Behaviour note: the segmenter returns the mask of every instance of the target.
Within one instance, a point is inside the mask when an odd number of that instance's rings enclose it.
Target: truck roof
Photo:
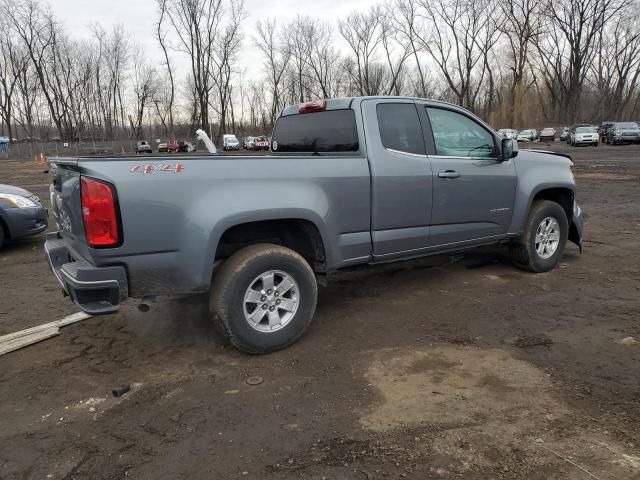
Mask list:
[[[426,101],[435,104],[447,105],[460,108],[460,106],[445,101],[409,96],[354,96],[350,97],[343,97],[326,99],[326,106],[325,110],[336,110],[353,108],[354,103],[372,99],[381,99],[417,100]],[[295,104],[284,108],[280,116],[296,115],[301,113],[299,110],[301,104]]]

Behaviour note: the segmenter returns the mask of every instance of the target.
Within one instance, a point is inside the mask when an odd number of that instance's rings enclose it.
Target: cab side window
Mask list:
[[[426,107],[430,121],[436,149],[436,155],[458,157],[491,158],[496,156],[494,138],[492,134],[479,124],[468,117],[456,112],[444,109]]]
[[[415,104],[411,103],[381,103],[377,105],[377,115],[380,134],[383,146],[388,149],[406,153],[425,155],[425,147],[423,133]]]

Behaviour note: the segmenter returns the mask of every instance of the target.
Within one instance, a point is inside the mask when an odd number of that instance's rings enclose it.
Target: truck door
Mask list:
[[[516,188],[516,172],[513,160],[501,161],[499,157],[498,138],[477,120],[461,111],[441,106],[432,106],[418,102],[418,107],[426,110],[432,134],[427,136],[428,149],[433,173],[433,207],[430,234],[430,245],[434,246],[483,239],[507,233],[512,217]]]
[[[421,122],[415,102],[408,99],[371,99],[362,101],[363,121],[371,174],[372,195],[371,230],[374,255],[383,255],[423,248],[428,245],[432,198],[432,172],[426,152],[424,137],[425,121]]]

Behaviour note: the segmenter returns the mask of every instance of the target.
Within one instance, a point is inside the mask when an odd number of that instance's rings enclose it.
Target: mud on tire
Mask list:
[[[535,200],[532,205],[525,228],[523,236],[510,245],[510,255],[516,266],[537,273],[550,271],[557,266],[562,257],[568,236],[569,229],[567,216],[563,208],[558,203],[547,200]],[[547,219],[555,219],[559,228],[557,244],[552,255],[546,257],[540,254],[537,248],[539,244],[536,240],[542,222]]]
[[[317,299],[317,286],[314,273],[305,259],[293,250],[273,244],[256,244],[238,251],[225,261],[214,277],[210,297],[210,309],[217,329],[223,333],[234,347],[249,354],[263,354],[283,349],[298,340],[308,327],[314,315]],[[270,281],[273,276],[273,287]]]

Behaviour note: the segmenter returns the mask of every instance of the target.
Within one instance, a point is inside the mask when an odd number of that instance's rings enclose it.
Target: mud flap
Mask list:
[[[584,226],[584,218],[581,209],[578,204],[574,200],[573,209],[573,213],[570,227],[569,229],[568,240],[574,243],[579,247],[580,253],[582,253],[583,236]]]
[[[583,242],[581,229],[577,226],[575,222],[572,222],[569,231],[568,240],[576,244],[579,248],[580,253],[582,253],[582,246]]]

